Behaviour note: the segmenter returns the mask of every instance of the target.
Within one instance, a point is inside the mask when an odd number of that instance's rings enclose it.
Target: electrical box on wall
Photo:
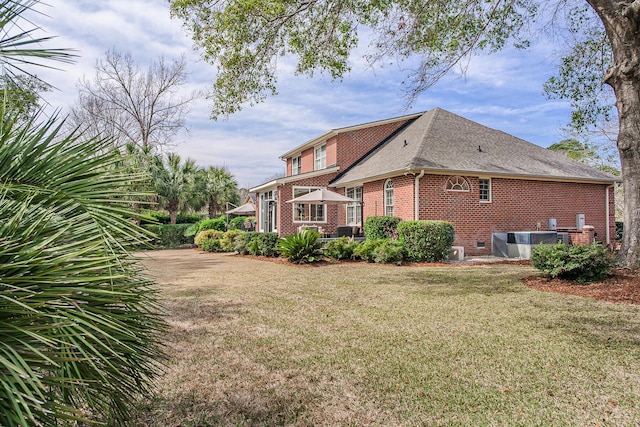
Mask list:
[[[585,222],[585,214],[577,214],[576,217],[576,229],[578,230],[582,230],[584,227],[586,223]]]
[[[548,225],[549,230],[557,230],[557,219],[555,218],[549,218]]]

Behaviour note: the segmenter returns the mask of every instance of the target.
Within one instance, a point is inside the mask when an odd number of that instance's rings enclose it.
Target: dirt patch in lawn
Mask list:
[[[524,283],[531,288],[543,291],[561,293],[593,298],[616,303],[640,304],[640,272],[624,269],[614,269],[610,277],[600,282],[596,282],[588,284],[582,284],[567,280],[546,278],[539,275],[531,276],[524,279]]]

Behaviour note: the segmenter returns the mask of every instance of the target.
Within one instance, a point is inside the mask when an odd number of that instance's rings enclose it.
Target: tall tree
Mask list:
[[[176,224],[177,218],[177,214],[181,211],[185,211],[192,207],[194,203],[198,203],[196,191],[198,169],[193,159],[187,159],[183,162],[180,156],[174,153],[169,153],[165,156],[159,155],[155,155],[151,168],[152,179],[157,196],[159,205],[168,211],[171,219],[171,224]]]
[[[201,170],[202,175],[201,182],[202,194],[204,195],[208,210],[208,214],[209,218],[214,218],[222,214],[226,207],[226,203],[238,204],[238,186],[237,182],[231,173],[225,167],[219,167],[211,166],[207,169]]]
[[[624,214],[625,230],[620,256],[621,265],[638,268],[640,247],[640,54],[640,0],[432,0],[316,0],[293,2],[286,0],[171,0],[172,11],[191,28],[194,41],[203,48],[203,57],[218,67],[213,93],[213,117],[235,113],[243,104],[259,102],[276,90],[277,57],[286,54],[297,58],[296,72],[310,75],[319,70],[328,72],[333,78],[339,78],[349,71],[348,57],[358,43],[358,30],[365,29],[372,38],[372,51],[367,57],[374,62],[390,61],[417,64],[405,79],[409,101],[429,88],[457,64],[471,55],[496,52],[510,45],[524,49],[532,43],[529,30],[538,30],[552,20],[556,30],[553,34],[568,32],[566,54],[562,59],[561,73],[565,71],[568,90],[559,92],[559,96],[574,99],[574,106],[587,106],[576,113],[574,118],[588,122],[606,113],[606,109],[597,110],[598,104],[581,102],[604,82],[614,89],[620,129],[617,140],[625,192]],[[591,78],[599,73],[598,80]]]
[[[146,149],[170,145],[177,133],[185,128],[185,118],[190,102],[196,98],[196,92],[184,96],[184,86],[187,81],[186,63],[184,56],[177,60],[167,61],[162,57],[144,70],[134,60],[130,53],[122,54],[112,50],[107,52],[104,59],[97,61],[95,75],[92,81],[84,76],[78,84],[79,96],[77,104],[71,108],[70,120],[73,125],[80,128],[89,137],[111,137],[117,147],[122,147],[129,142]]]
[[[27,120],[34,115],[40,107],[41,93],[46,92],[51,90],[51,86],[41,80],[37,77],[26,74],[19,74],[9,75],[5,74],[0,77],[0,92],[5,100],[5,111],[10,111],[11,115],[18,114],[23,120]]]

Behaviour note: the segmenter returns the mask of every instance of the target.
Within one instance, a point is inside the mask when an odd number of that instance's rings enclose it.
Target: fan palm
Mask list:
[[[197,202],[197,197],[195,197],[198,168],[193,159],[186,159],[183,163],[180,156],[174,153],[168,153],[164,159],[160,155],[155,156],[151,168],[151,173],[155,191],[157,193],[159,205],[167,210],[170,216],[172,224],[176,224],[176,221],[178,212],[188,210],[193,204]]]
[[[42,123],[18,121],[18,117],[0,122],[0,426],[59,425],[60,420],[100,420],[113,425],[125,420],[133,393],[146,393],[148,379],[156,373],[156,361],[161,353],[153,341],[162,327],[150,281],[142,275],[128,251],[146,240],[145,232],[133,224],[128,206],[130,175],[113,173],[112,165],[121,159],[117,153],[105,151],[110,142],[98,140],[78,143],[74,136],[61,137],[55,117]]]
[[[223,208],[227,202],[237,204],[239,200],[238,193],[238,186],[237,182],[231,173],[223,167],[210,166],[207,170],[202,170],[202,193],[204,200],[208,207],[208,214],[209,218],[214,218],[221,214]]]

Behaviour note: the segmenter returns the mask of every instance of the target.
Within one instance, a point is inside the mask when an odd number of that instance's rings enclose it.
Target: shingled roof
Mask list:
[[[438,173],[553,180],[559,181],[580,182],[613,183],[617,178],[569,158],[563,154],[546,149],[501,131],[492,129],[439,108],[435,108],[424,113],[378,146],[371,152],[339,175],[330,185],[336,187],[341,187],[411,172]]]

